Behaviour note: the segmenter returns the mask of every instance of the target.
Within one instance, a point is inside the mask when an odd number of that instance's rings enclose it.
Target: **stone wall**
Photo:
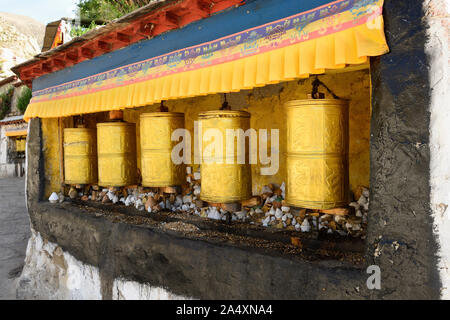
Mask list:
[[[430,160],[431,208],[434,220],[434,230],[438,240],[439,248],[438,252],[439,260],[438,264],[442,286],[441,294],[443,298],[450,299],[450,214],[448,208],[450,201],[450,125],[450,112],[448,107],[450,99],[450,69],[449,65],[450,57],[450,5],[449,1],[440,0],[424,1],[425,18],[428,25],[427,33],[428,39],[426,46],[426,51],[430,65],[430,85],[431,89],[430,120]]]
[[[367,263],[380,266],[382,274],[381,290],[372,292],[372,297],[380,299],[439,299],[441,286],[437,264],[437,245],[433,229],[433,221],[430,209],[430,152],[429,148],[430,102],[430,91],[429,62],[425,54],[426,32],[427,25],[423,19],[424,15],[422,7],[423,1],[418,0],[406,1],[386,0],[384,6],[385,32],[391,52],[374,60],[371,65],[372,87],[371,170],[371,180],[369,218],[367,242]]]

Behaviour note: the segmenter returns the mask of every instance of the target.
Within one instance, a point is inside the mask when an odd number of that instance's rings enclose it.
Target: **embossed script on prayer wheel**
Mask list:
[[[117,187],[137,184],[136,137],[136,127],[134,123],[118,122],[110,122],[108,123],[101,123],[97,124],[98,167],[99,180],[98,184],[102,186],[112,186]]]
[[[210,111],[199,114],[199,119],[202,129],[202,158],[201,170],[202,184],[200,197],[203,201],[218,203],[223,203],[239,201],[247,199],[252,196],[251,166],[248,161],[249,155],[249,144],[243,135],[250,127],[250,114],[242,111]],[[227,143],[231,143],[227,137],[227,129],[230,129],[237,133],[238,138],[231,139],[234,144],[234,149],[230,148],[230,154],[227,154]],[[211,142],[216,146],[222,146],[221,150],[211,149]],[[243,156],[243,161],[239,161],[238,153]],[[217,144],[217,140],[221,140],[222,144]],[[208,136],[215,136],[210,140]],[[220,164],[219,158],[223,158]]]
[[[64,131],[64,161],[65,183],[68,184],[90,184],[97,183],[97,156],[96,133],[95,129],[79,128],[66,128]]]
[[[184,114],[171,112],[156,112],[143,114],[140,117],[141,156],[142,172],[142,185],[148,187],[159,187],[174,186],[183,184],[186,178],[185,173],[185,168],[183,164],[175,164],[171,158],[172,149],[180,142],[171,140],[171,135],[175,130],[184,128]]]
[[[348,204],[348,191],[349,187],[348,174],[348,102],[344,100],[330,99],[311,99],[286,102],[287,126],[287,179],[286,202],[291,205],[305,208],[318,209],[330,209]]]

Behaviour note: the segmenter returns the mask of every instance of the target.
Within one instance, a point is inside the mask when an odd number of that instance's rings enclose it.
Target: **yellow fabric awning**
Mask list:
[[[27,136],[27,129],[23,130],[18,130],[6,131],[6,136],[8,137],[23,136]]]
[[[269,33],[263,38],[250,39],[255,28],[211,43],[203,44],[197,47],[211,48],[201,55],[190,58],[189,52],[194,52],[197,46],[185,49],[138,63],[84,79],[55,87],[35,92],[24,116],[26,121],[33,117],[50,118],[68,116],[143,106],[170,99],[176,99],[217,93],[236,92],[242,90],[323,73],[328,69],[339,69],[348,66],[367,62],[368,57],[382,55],[389,51],[385,38],[382,12],[383,0],[365,1],[366,6],[345,8],[336,14],[331,14],[321,19],[308,22],[311,12],[300,14],[261,27]],[[318,8],[318,14],[323,15],[323,8]],[[248,38],[242,41],[242,37],[249,34]],[[185,54],[184,59],[175,57]],[[350,1],[341,1],[342,6]],[[233,47],[226,43],[237,43]]]

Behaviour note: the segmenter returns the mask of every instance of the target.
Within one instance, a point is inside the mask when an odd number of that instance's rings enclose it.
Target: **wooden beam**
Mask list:
[[[178,21],[178,17],[172,13],[171,13],[164,11],[159,14],[156,19],[152,22],[155,26],[152,33],[154,37],[155,36],[162,33],[170,30],[177,29],[179,26]]]
[[[137,29],[137,34],[143,37],[149,38],[152,36],[152,32],[155,26],[153,23],[149,22],[141,22],[138,31]]]
[[[97,42],[97,48],[104,52],[108,52],[112,50],[112,43],[104,41],[105,40],[100,40],[98,41]]]
[[[66,59],[75,64],[79,61],[79,50],[77,49],[70,51],[66,53]]]
[[[179,27],[182,27],[192,22],[208,17],[210,14],[210,3],[205,3],[205,1],[195,0],[187,0],[183,2],[178,6],[169,12],[171,12],[179,17]]]
[[[66,67],[66,62],[64,60],[58,59],[55,58],[53,62],[54,62],[54,64],[58,69],[62,69]]]
[[[54,71],[53,61],[50,59],[51,60],[47,60],[47,61],[42,63],[42,70],[45,74],[46,72],[50,73]]]
[[[132,32],[131,34],[127,34],[122,32],[117,32],[116,37],[117,40],[126,44],[127,44],[131,43],[132,36]]]
[[[88,59],[92,59],[95,55],[95,50],[91,49],[93,48],[88,47],[84,46],[86,47],[82,47],[80,51],[81,51],[81,56]]]
[[[39,64],[34,67],[33,67],[32,71],[34,76],[38,77],[43,74],[42,67],[42,66],[43,65]]]

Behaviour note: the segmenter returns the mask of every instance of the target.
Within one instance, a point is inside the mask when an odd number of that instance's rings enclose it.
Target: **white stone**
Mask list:
[[[282,211],[286,213],[290,211],[290,207],[286,206],[282,206],[281,209]]]
[[[369,198],[370,194],[370,192],[367,188],[363,188],[362,195],[367,198]]]
[[[264,211],[260,208],[256,208],[255,211],[255,213],[260,214],[264,213],[262,212]]]
[[[131,195],[129,195],[125,201],[125,205],[128,206],[132,205],[134,202],[134,197]]]
[[[276,211],[275,210],[272,206],[271,209],[268,211],[269,215],[274,216]]]
[[[59,198],[56,192],[53,192],[49,198],[49,200],[51,203],[55,203],[59,202]]]
[[[281,186],[280,187],[280,191],[281,189],[282,193],[281,195],[284,200],[285,198],[285,191],[286,193],[285,186],[285,182],[282,182]]]
[[[183,199],[181,195],[177,195],[174,204],[175,207],[181,207],[183,203]]]
[[[187,174],[191,174],[192,172],[192,167],[191,166],[187,166],[186,169]]]
[[[201,173],[199,172],[195,172],[194,175],[194,180],[200,180],[201,178]]]
[[[135,206],[137,209],[141,206],[143,206],[142,200],[140,199],[139,199],[135,201]]]
[[[279,219],[282,218],[283,214],[282,212],[278,207],[275,212],[275,217]]]
[[[361,206],[365,206],[363,205],[367,204],[367,199],[363,196],[361,196],[358,201],[358,204]]]
[[[187,195],[185,196],[184,196],[182,200],[184,204],[190,204],[192,201],[192,197]]]
[[[238,219],[243,220],[245,217],[246,219],[247,213],[247,211],[243,210],[242,211],[236,212],[235,215],[236,215]]]
[[[362,217],[363,216],[360,210],[357,210],[355,215],[357,216],[355,217]]]
[[[307,219],[305,219],[302,224],[301,227],[301,231],[304,232],[309,232],[311,228],[311,227]]]
[[[298,222],[295,226],[295,230],[298,231],[300,231],[302,229],[300,224]]]
[[[355,208],[356,211],[360,206],[358,202],[352,202],[348,205]]]
[[[285,215],[282,216],[282,220],[284,223],[287,219],[287,216]]]
[[[294,227],[297,223],[297,222],[295,218],[293,218],[291,223]]]
[[[217,209],[218,208],[212,207],[207,211],[208,217],[208,218],[216,220],[221,220],[222,218],[222,217],[220,213]]]

